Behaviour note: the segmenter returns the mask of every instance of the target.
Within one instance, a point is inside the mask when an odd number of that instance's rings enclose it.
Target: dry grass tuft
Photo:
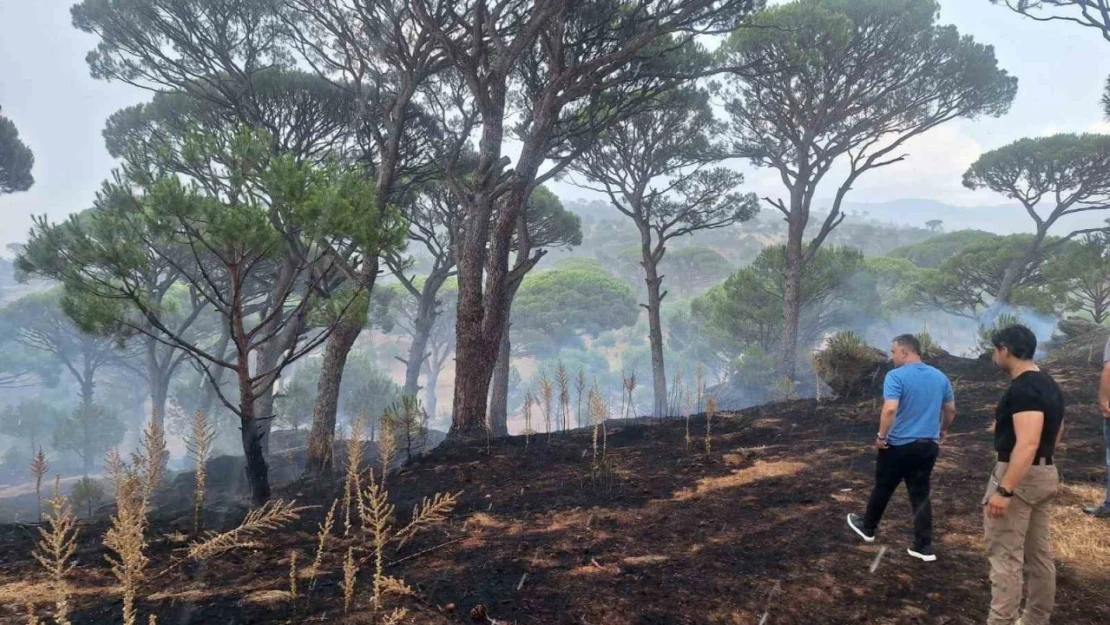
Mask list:
[[[187,556],[196,560],[204,560],[238,548],[254,547],[261,546],[257,540],[260,534],[275,531],[296,520],[306,508],[297,506],[295,501],[286,503],[282,500],[275,500],[249,512],[238,527],[223,533],[211,533],[203,540],[193,542],[189,547]]]
[[[380,430],[377,443],[380,460],[381,481],[383,489],[385,484],[392,461],[397,449],[397,434],[388,420],[383,418],[380,423]]]
[[[576,417],[576,424],[580,429],[584,425],[583,421],[582,404],[587,386],[587,382],[584,370],[580,369],[575,380],[575,388],[577,400]]]
[[[373,573],[371,593],[371,604],[375,614],[380,614],[386,594],[415,594],[402,580],[385,576],[385,553],[389,545],[395,543],[401,547],[418,533],[442,523],[457,504],[460,494],[437,494],[431,499],[426,498],[414,508],[412,519],[406,526],[397,531],[393,530],[392,521],[395,509],[389,502],[389,494],[385,486],[384,476],[380,483],[371,475],[366,487],[360,496],[360,503],[366,511],[363,528],[364,532],[369,535],[371,552],[367,559],[373,561]],[[345,578],[344,587],[345,595],[353,593],[354,573],[357,568],[352,560],[353,552],[349,550],[344,569]]]
[[[1102,500],[1105,494],[1104,490],[1093,484],[1063,484],[1057,496],[1051,526],[1054,551],[1059,558],[1072,561],[1080,566],[1101,567],[1110,560],[1110,527],[1105,520],[1095,518],[1083,512],[1081,506]]]
[[[146,545],[144,535],[150,481],[139,477],[137,471],[124,464],[116,493],[117,511],[103,540],[105,547],[114,552],[116,556],[106,555],[113,574],[123,587],[123,625],[136,625],[135,601],[138,587],[144,576],[144,572],[149,560],[143,552]],[[146,465],[147,478],[151,477],[150,468]]]
[[[151,495],[161,482],[165,474],[166,462],[168,455],[163,426],[151,419],[144,429],[140,442],[141,454],[133,455],[133,464],[141,469],[142,481],[142,492],[143,508],[148,507]]]
[[[290,566],[289,577],[290,589],[289,591],[292,598],[296,600],[297,594],[297,552],[293,549],[290,553]]]
[[[368,518],[364,519],[364,529],[371,535],[374,563],[374,573],[372,589],[372,604],[375,611],[381,610],[382,586],[385,548],[389,539],[389,519],[393,516],[394,506],[388,502],[388,493],[384,487],[375,482],[371,476],[369,483],[361,497],[369,513]]]
[[[40,621],[35,611],[35,607],[32,603],[28,602],[26,606],[28,625],[40,625]]]
[[[695,382],[696,404],[696,412],[700,413],[702,409],[702,402],[704,398],[706,389],[705,372],[705,368],[700,362],[695,369]]]
[[[310,568],[310,592],[315,587],[315,583],[321,566],[326,547],[327,539],[331,532],[333,526],[335,513],[339,501],[337,498],[331,506],[323,524],[319,525],[316,553],[312,564]]]
[[[349,546],[343,568],[344,576],[343,584],[344,596],[344,613],[349,612],[354,596],[354,592],[356,581],[357,567],[354,559],[353,548]]]
[[[570,381],[569,374],[561,358],[557,363],[555,375],[555,380],[558,391],[558,399],[560,410],[559,416],[561,423],[560,427],[564,431],[568,429],[568,425],[571,395],[570,394]]]
[[[35,482],[35,489],[37,501],[38,517],[38,522],[42,523],[42,506],[41,487],[42,479],[49,470],[49,466],[41,446],[29,466],[31,474],[34,478]]]
[[[683,379],[680,371],[676,371],[673,376],[672,381],[672,391],[671,395],[668,399],[667,414],[663,416],[671,417],[680,414],[681,408],[681,403],[684,392],[683,387]]]
[[[550,435],[551,431],[552,413],[553,387],[552,382],[547,374],[546,369],[541,369],[540,376],[538,383],[540,392],[541,408],[543,419],[544,419],[546,432]]]
[[[633,394],[637,384],[636,376],[634,371],[627,375],[622,371],[622,398],[621,419],[630,418],[635,418],[636,414],[633,399]]]
[[[397,608],[382,620],[383,625],[399,625],[408,614],[408,610],[404,608]]]
[[[590,392],[588,400],[588,410],[593,427],[592,432],[592,458],[595,465],[599,462],[599,434],[603,425],[605,413],[607,409],[602,398],[597,390],[593,388]]]
[[[449,513],[455,508],[462,492],[452,494],[436,493],[432,499],[424,498],[421,503],[415,506],[410,523],[396,533],[395,538],[401,547],[413,537],[420,532],[445,522]]]
[[[120,484],[124,480],[126,466],[117,450],[111,450],[106,454],[105,463],[105,472],[107,473],[115,491],[119,492]]]
[[[705,445],[705,450],[706,454],[711,453],[712,447],[712,432],[711,428],[712,424],[712,419],[716,416],[717,408],[715,397],[711,396],[706,400],[706,422]]]
[[[361,416],[353,421],[347,443],[347,453],[346,476],[344,484],[343,504],[344,508],[344,536],[349,535],[352,526],[350,513],[352,505],[361,490],[360,476],[363,453],[363,441],[365,430],[365,420]],[[360,518],[360,523],[365,521]],[[361,505],[359,511],[361,516]]]
[[[202,411],[196,411],[190,421],[190,431],[186,438],[185,443],[188,456],[192,459],[195,465],[193,536],[199,536],[202,528],[202,521],[206,482],[206,463],[210,455],[216,432],[208,423],[207,415]]]
[[[533,395],[530,392],[525,395],[523,410],[523,416],[525,424],[523,433],[525,437],[526,444],[525,449],[527,451],[530,444],[530,438],[533,432],[532,423],[532,409],[535,402]]]
[[[69,586],[66,578],[76,565],[70,561],[76,550],[76,518],[65,497],[60,492],[60,478],[56,477],[53,497],[48,501],[53,512],[47,519],[46,526],[39,528],[40,536],[32,556],[45,570],[50,578],[55,601],[55,620],[58,625],[70,625],[69,617]]]

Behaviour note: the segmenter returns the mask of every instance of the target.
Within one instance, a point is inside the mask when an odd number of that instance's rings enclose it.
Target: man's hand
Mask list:
[[[885,439],[880,438],[876,438],[874,445],[876,450],[880,451],[882,450],[889,449],[889,445]]]
[[[992,518],[998,519],[1003,517],[1006,514],[1012,498],[1004,497],[1000,494],[994,493],[987,502],[986,509],[987,515]]]
[[[1101,397],[1099,399],[1099,409],[1103,417],[1110,420],[1110,399]]]
[[[948,432],[946,429],[942,430],[940,434],[940,438],[938,444],[941,445],[945,444],[947,440],[948,436]]]

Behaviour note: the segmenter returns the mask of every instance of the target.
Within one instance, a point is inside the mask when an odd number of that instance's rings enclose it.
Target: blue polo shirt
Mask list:
[[[894,423],[887,435],[887,442],[894,446],[908,444],[920,439],[939,440],[942,409],[944,403],[953,401],[953,390],[947,376],[932,366],[919,362],[903,365],[888,372],[884,382],[884,399],[899,401]]]

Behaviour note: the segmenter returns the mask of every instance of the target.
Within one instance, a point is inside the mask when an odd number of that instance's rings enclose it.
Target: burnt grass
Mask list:
[[[493,440],[445,444],[389,477],[399,522],[406,522],[415,503],[438,492],[463,492],[450,521],[391,554],[387,573],[405,579],[419,595],[389,600],[410,610],[406,623],[485,623],[613,625],[774,624],[975,624],[985,622],[990,591],[982,538],[981,499],[991,462],[990,420],[1005,379],[987,363],[954,359],[940,363],[955,382],[959,414],[934,476],[933,500],[938,563],[923,564],[905,554],[912,541],[912,521],[904,488],[894,496],[876,544],[862,544],[845,525],[845,514],[863,511],[875,467],[871,445],[878,419],[877,399],[786,402],[718,416],[712,422],[712,451],[704,450],[705,417],[691,418],[694,449],[685,447],[685,420],[608,424],[606,466],[593,470],[589,431]],[[202,564],[186,563],[149,582],[141,594],[140,618],[154,611],[160,624],[317,623],[369,623],[369,565],[361,569],[356,610],[343,614],[340,566],[350,538],[333,542],[314,592],[289,601],[289,551],[296,550],[301,568],[311,563],[318,526],[334,496],[294,482],[275,494],[312,507],[293,528],[268,535],[262,548],[241,550]],[[1068,391],[1069,433],[1056,461],[1066,482],[1102,483],[1100,423],[1095,407],[1096,369],[1048,368]],[[49,614],[50,591],[31,557],[33,527],[0,526],[0,623],[27,622],[14,598],[36,601],[43,616]],[[100,545],[106,522],[82,523],[73,599],[75,624],[121,623],[119,600]],[[1110,614],[1110,562],[1058,560],[1057,624],[1105,624]],[[189,526],[186,518],[155,514],[150,549],[152,576],[175,560],[186,542],[172,534]],[[241,503],[211,508],[205,523],[212,529],[233,527],[243,514]]]

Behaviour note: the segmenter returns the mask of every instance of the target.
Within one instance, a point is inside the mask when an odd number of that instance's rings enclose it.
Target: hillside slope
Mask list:
[[[896,494],[876,545],[863,545],[844,526],[844,515],[864,507],[873,472],[872,440],[878,416],[876,401],[785,403],[719,416],[710,423],[712,450],[705,453],[706,419],[692,420],[693,449],[685,448],[685,422],[677,419],[660,424],[611,424],[607,439],[607,467],[591,470],[591,437],[586,433],[508,439],[470,445],[445,444],[391,478],[393,496],[402,522],[417,501],[436,492],[464,492],[448,526],[422,537],[396,554],[387,573],[404,578],[420,595],[400,602],[412,611],[404,623],[487,623],[612,625],[751,624],[802,625],[843,623],[965,625],[984,623],[989,599],[988,567],[983,554],[980,501],[991,461],[990,415],[1005,380],[986,363],[952,362],[960,415],[938,465],[933,496],[939,563],[924,565],[904,554],[911,540],[911,522],[904,490]],[[313,600],[287,601],[288,553],[297,551],[301,562],[310,561],[322,508],[307,513],[294,530],[268,535],[266,549],[238,552],[206,566],[179,568],[158,581],[158,594],[147,595],[140,612],[157,611],[160,622],[193,624],[350,622],[369,623],[367,580],[361,579],[357,614],[343,617],[339,565],[349,539],[340,539],[329,553]],[[1053,371],[1069,393],[1071,430],[1057,460],[1067,485],[1057,505],[1055,532],[1059,566],[1058,622],[1079,625],[1103,624],[1110,609],[1110,524],[1082,516],[1077,505],[1097,500],[1102,482],[1100,417],[1093,410],[1096,371],[1060,367]],[[77,624],[120,622],[98,543],[90,540],[104,529],[85,528],[77,575]],[[13,606],[12,598],[48,601],[48,589],[26,556],[31,547],[30,532],[9,525],[0,532],[0,605]],[[165,566],[177,545],[162,537],[152,546],[153,570]],[[292,488],[281,494],[329,507],[332,498]],[[1,622],[21,623],[9,607]],[[212,524],[238,518],[226,509]],[[160,530],[172,529],[176,521],[156,523]]]

